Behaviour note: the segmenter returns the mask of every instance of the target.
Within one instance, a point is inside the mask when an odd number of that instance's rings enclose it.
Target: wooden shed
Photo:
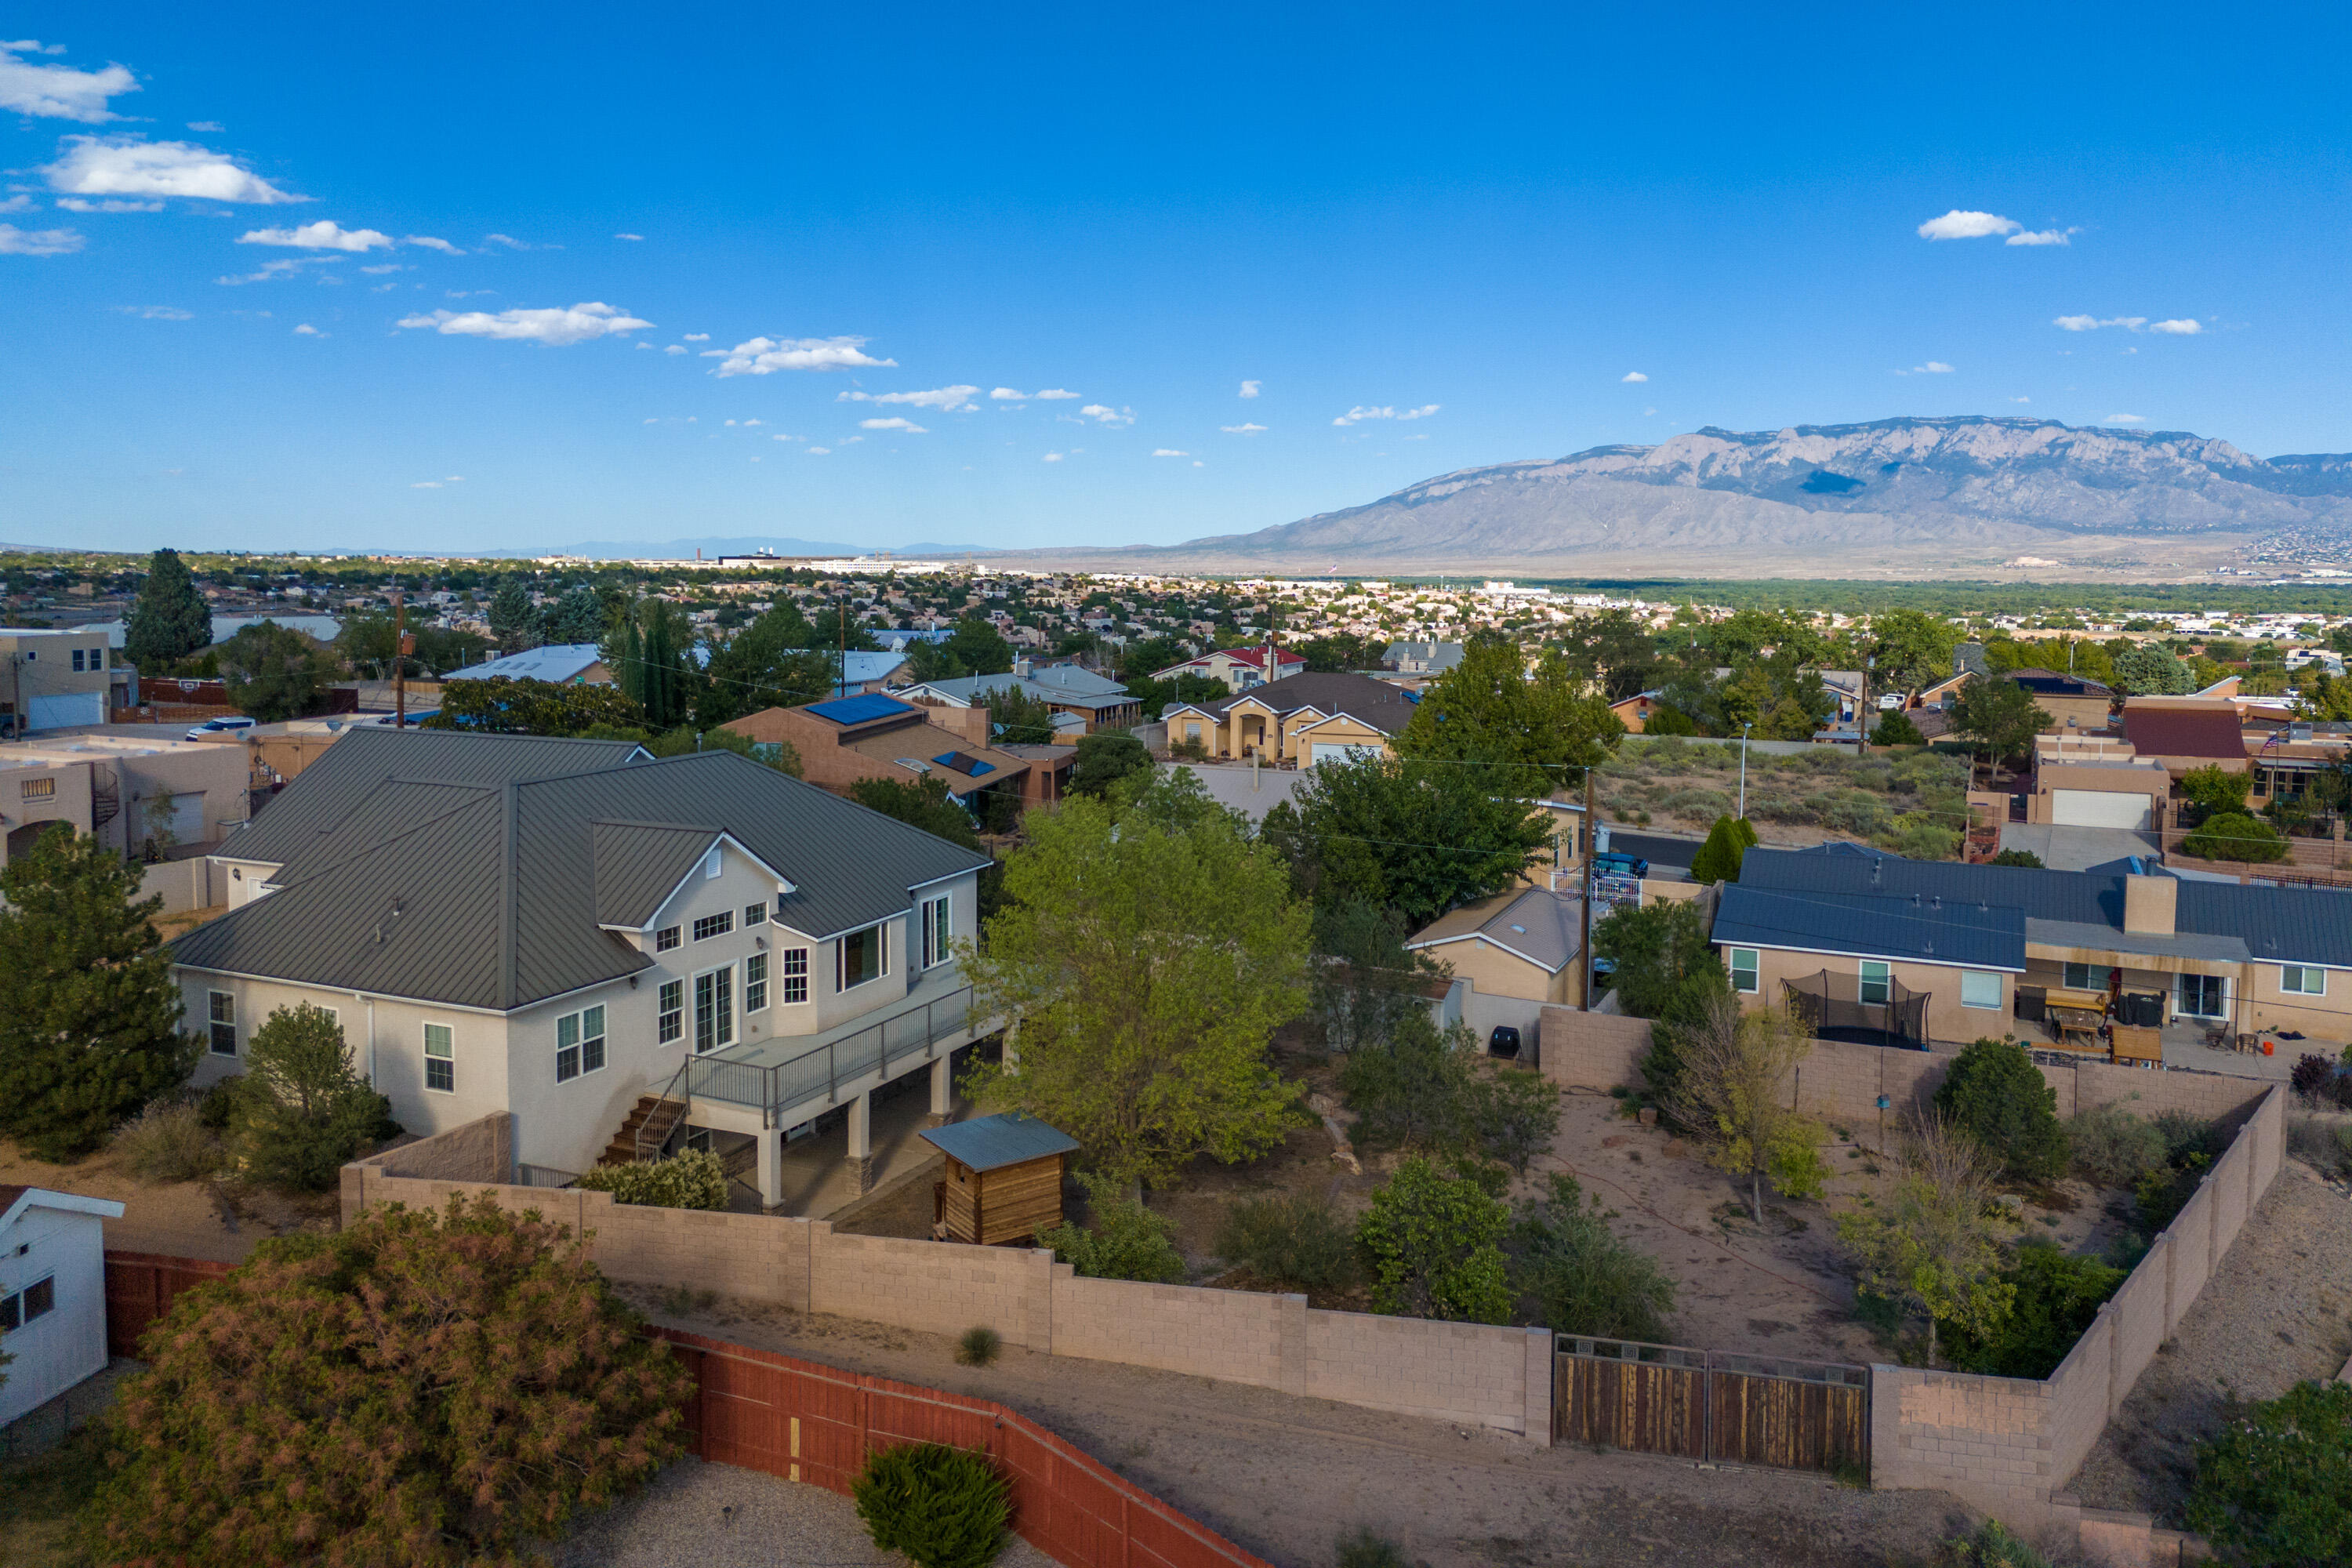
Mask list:
[[[1076,1141],[1034,1118],[1014,1111],[923,1131],[920,1134],[945,1155],[946,1174],[935,1188],[935,1238],[991,1246],[1024,1240],[1062,1221],[1062,1181],[1067,1156],[1078,1147]]]

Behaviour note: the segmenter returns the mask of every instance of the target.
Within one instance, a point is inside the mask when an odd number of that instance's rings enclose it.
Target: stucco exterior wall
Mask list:
[[[1927,994],[1927,1030],[1932,1040],[1964,1044],[1984,1036],[1999,1037],[2011,1031],[2016,974],[2003,971],[1980,971],[2000,975],[1999,1005],[1982,1009],[1961,1005],[1961,967],[1895,960],[1889,964],[1893,981],[1906,988]],[[1741,997],[1744,1006],[1779,1005],[1784,1001],[1783,981],[1804,981],[1822,971],[1859,978],[1860,957],[1759,947],[1759,989]],[[1718,950],[1727,955],[1733,944],[1723,944]]]

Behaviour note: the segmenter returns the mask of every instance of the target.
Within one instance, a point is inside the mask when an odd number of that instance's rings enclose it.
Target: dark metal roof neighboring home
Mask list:
[[[2009,671],[2010,679],[2038,695],[2112,698],[2113,689],[2102,683],[2063,672],[2027,666]]]
[[[1932,895],[1908,897],[1790,890],[1748,886],[1743,881],[1725,885],[1711,937],[1717,944],[1767,946],[1833,954],[1861,954],[1891,959],[2021,972],[2025,966],[2026,920],[2018,907],[1946,901]]]
[[[1075,663],[1034,664],[1019,674],[1034,684],[1048,686],[1076,694],[1097,696],[1116,696],[1130,701],[1122,683]]]
[[[2124,735],[2139,755],[2203,758],[2244,763],[2247,757],[2242,721],[2233,705],[2224,701],[2209,707],[2126,702],[2123,714]]]
[[[981,1173],[1075,1151],[1079,1147],[1078,1142],[1043,1121],[1021,1112],[1009,1112],[920,1131],[920,1136],[965,1166]]]
[[[911,685],[904,689],[908,694],[928,694],[956,706],[985,706],[990,696],[1003,692],[1016,692],[1045,702],[1096,711],[1134,704],[1139,700],[1113,683],[1108,690],[1088,689],[1077,684],[1052,682],[1006,673],[929,681]]]
[[[1190,709],[1223,719],[1234,705],[1247,701],[1268,708],[1282,719],[1307,710],[1327,718],[1343,713],[1386,735],[1397,735],[1408,725],[1417,705],[1402,689],[1381,679],[1349,672],[1305,672],[1249,689],[1242,693],[1204,704],[1171,704],[1162,717]]]
[[[821,941],[907,912],[916,889],[984,866],[988,859],[732,752],[713,751],[536,780],[477,786],[390,784],[356,800],[342,816],[314,828],[314,844],[274,877],[276,890],[175,941],[173,961],[194,967],[492,1010],[511,1009],[634,973],[652,961],[599,922],[643,922],[722,830],[793,889],[776,902],[776,921]],[[310,785],[315,768],[286,791],[289,802]]]
[[[1555,974],[1568,965],[1580,947],[1576,901],[1540,889],[1528,889],[1516,894],[1506,892],[1453,910],[1413,935],[1405,944],[1409,951],[1433,949],[1456,942],[1475,939],[1492,943]]]
[[[1397,641],[1389,644],[1382,657],[1383,663],[1392,669],[1415,673],[1440,674],[1458,667],[1465,655],[1465,645],[1458,642]]]

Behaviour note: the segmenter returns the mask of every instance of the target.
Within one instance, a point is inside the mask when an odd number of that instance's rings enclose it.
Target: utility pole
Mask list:
[[[1742,737],[1738,799],[1738,816],[1745,820],[1745,794],[1748,760],[1748,743],[1752,724],[1752,721],[1742,723]]]
[[[1874,656],[1866,655],[1861,677],[1859,700],[1856,719],[1858,756],[1866,756],[1868,752],[1871,675],[1874,665]]]
[[[1596,844],[1594,791],[1591,769],[1589,763],[1585,770],[1583,808],[1580,926],[1578,1006],[1581,1013],[1591,1009],[1592,968],[1591,938],[1591,906],[1594,879],[1593,872]]]
[[[395,584],[392,590],[392,595],[394,621],[394,679],[395,703],[395,728],[404,728],[404,662],[406,654],[411,645],[404,628],[404,592]]]

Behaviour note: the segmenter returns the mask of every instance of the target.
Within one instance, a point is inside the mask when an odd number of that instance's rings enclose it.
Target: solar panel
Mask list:
[[[994,770],[995,764],[959,751],[941,754],[932,759],[935,763],[968,776],[977,777]]]
[[[808,711],[830,722],[841,725],[854,725],[884,717],[915,711],[910,705],[880,693],[864,693],[810,705]]]

